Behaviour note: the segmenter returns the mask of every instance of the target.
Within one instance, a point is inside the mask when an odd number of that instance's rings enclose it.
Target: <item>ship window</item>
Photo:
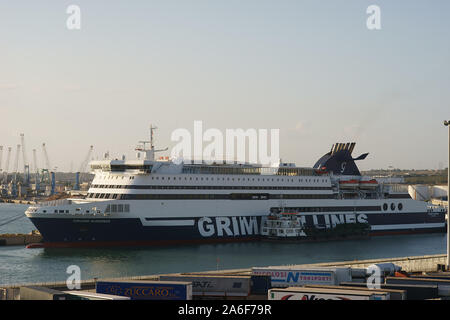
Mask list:
[[[384,205],[383,203],[383,209],[385,212],[388,208],[388,206],[386,202]]]
[[[111,205],[111,212],[117,212],[117,206],[118,205],[115,204]]]
[[[119,212],[123,212],[123,204],[119,204],[117,205],[118,211]]]
[[[395,210],[395,204],[393,203],[391,203],[391,210]]]
[[[402,203],[399,203],[398,205],[398,209],[401,211],[403,207]]]
[[[109,213],[110,211],[110,205],[107,205],[106,210],[105,208],[105,213]]]
[[[130,205],[128,204],[124,204],[124,212],[130,212]]]

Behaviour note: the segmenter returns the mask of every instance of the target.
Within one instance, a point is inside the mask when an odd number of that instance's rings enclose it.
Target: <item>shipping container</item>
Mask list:
[[[380,284],[380,289],[391,289],[402,290],[406,291],[406,300],[421,300],[437,298],[438,296],[438,285],[423,285],[401,284]],[[339,285],[343,286],[360,287],[365,287],[368,285],[364,283],[347,282],[343,282]]]
[[[20,288],[20,300],[67,300],[68,294],[61,291],[50,289],[45,287],[35,286],[25,286]]]
[[[386,277],[386,283],[391,284],[410,284],[414,285],[418,284],[425,285],[437,285],[438,289],[438,295],[446,297],[450,295],[450,280],[426,278],[396,277]]]
[[[251,281],[251,285],[250,292],[251,295],[267,295],[268,290],[272,288],[271,281],[271,276],[265,275],[251,275],[250,277]]]
[[[87,291],[83,291],[79,290],[81,291],[63,291],[70,296],[66,299],[68,300],[130,300],[130,298],[131,297],[106,294],[91,292]]]
[[[387,300],[407,300],[406,290],[384,289],[370,289],[366,286],[355,287],[347,286],[336,286],[314,285],[305,285],[305,287],[312,288],[320,288],[335,289],[352,290],[365,291],[384,294],[387,293],[389,294],[388,298],[390,298]]]
[[[252,275],[250,270],[249,272],[234,272],[230,273],[218,272],[208,272],[200,273],[202,272],[185,273],[181,273],[181,275],[186,276],[205,276],[234,277],[239,276],[250,277],[251,282],[250,283],[250,295],[262,295],[267,296],[267,292],[271,287],[271,277],[266,275]]]
[[[356,279],[365,279],[367,276],[367,269],[365,268],[351,268],[351,275],[353,282]]]
[[[450,276],[448,275],[442,274],[436,273],[438,274],[434,274],[416,275],[411,275],[410,278],[420,278],[431,279],[450,280]]]
[[[96,286],[96,292],[99,293],[114,295],[130,297],[131,300],[192,300],[192,283],[188,282],[174,281],[163,281],[125,280],[121,281],[97,281]]]
[[[444,279],[450,279],[450,272],[429,272],[425,274],[425,276],[438,277]],[[443,266],[445,266],[444,264]]]
[[[176,275],[164,275],[160,276],[160,281],[184,281],[192,283],[192,294],[195,296],[209,296],[232,297],[247,297],[251,291],[251,276],[230,276],[208,275],[188,275],[178,274]]]
[[[340,285],[338,283],[345,281],[347,282],[352,281],[351,268],[310,268],[290,267],[252,267],[252,275],[271,275],[271,283],[272,287],[285,287],[302,286],[308,284]]]
[[[299,287],[291,287],[287,288],[278,288],[270,289],[268,293],[268,300],[387,300],[389,294],[374,293],[365,291],[338,289],[317,288]]]

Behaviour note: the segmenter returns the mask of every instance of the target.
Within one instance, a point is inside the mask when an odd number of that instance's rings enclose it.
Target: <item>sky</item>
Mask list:
[[[15,148],[20,141],[20,133],[24,133],[28,159],[32,159],[32,149],[37,149],[39,167],[43,167],[42,142],[46,143],[51,165],[61,171],[77,170],[87,155],[90,145],[94,146],[93,159],[100,158],[107,150],[112,157],[133,156],[136,142],[148,138],[150,124],[158,125],[156,147],[173,147],[177,143],[170,140],[173,130],[185,128],[193,132],[194,120],[202,121],[204,129],[280,129],[280,156],[284,161],[310,167],[337,142],[356,142],[354,157],[369,151],[369,158],[357,164],[363,170],[392,167],[406,169],[435,169],[447,167],[448,134],[442,120],[450,119],[450,1],[325,0],[321,1],[281,0],[152,0],[138,1],[71,0],[5,1],[0,2],[0,146]],[[368,30],[366,23],[369,16],[366,12],[369,5],[378,5],[381,11],[381,30]],[[78,5],[81,11],[81,30],[68,30],[66,23],[70,16],[66,11],[70,5]]]

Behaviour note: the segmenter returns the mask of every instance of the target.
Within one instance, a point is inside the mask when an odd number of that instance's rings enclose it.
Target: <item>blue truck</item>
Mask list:
[[[119,280],[117,281],[97,281],[96,286],[96,292],[99,293],[120,296],[124,296],[128,297],[132,300],[192,300],[192,282],[172,281],[157,281],[135,280]]]

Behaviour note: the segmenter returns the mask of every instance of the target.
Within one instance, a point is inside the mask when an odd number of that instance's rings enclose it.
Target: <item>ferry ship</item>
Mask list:
[[[136,148],[139,156],[136,160],[117,159],[97,160],[90,163],[91,170],[95,175],[85,198],[74,198],[33,205],[26,210],[26,215],[43,236],[43,242],[28,247],[122,246],[135,245],[152,245],[255,240],[260,239],[264,224],[270,212],[277,208],[299,212],[302,225],[320,228],[332,228],[338,224],[365,223],[370,224],[370,235],[380,235],[431,232],[446,232],[446,210],[441,207],[431,207],[425,202],[413,200],[408,193],[406,186],[383,184],[369,177],[362,176],[355,162],[365,159],[368,153],[353,159],[352,153],[356,143],[337,143],[311,167],[298,167],[291,163],[281,163],[276,167],[266,167],[255,164],[229,163],[210,164],[172,161],[166,157],[156,159],[153,141],[153,129],[151,129],[151,139]]]

